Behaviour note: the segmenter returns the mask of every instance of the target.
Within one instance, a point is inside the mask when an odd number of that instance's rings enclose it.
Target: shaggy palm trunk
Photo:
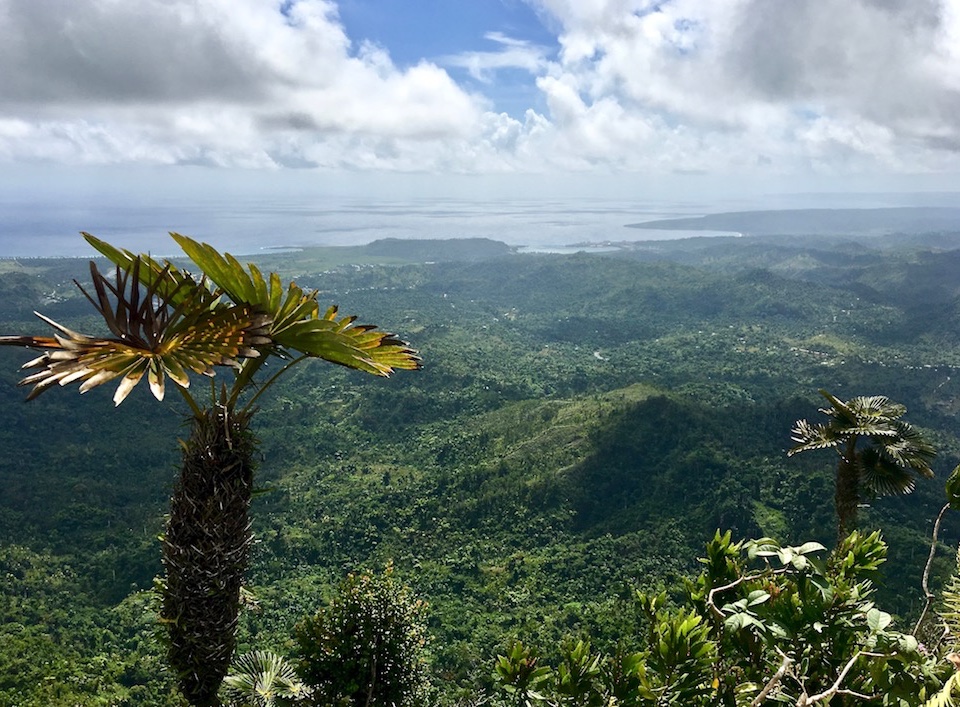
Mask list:
[[[211,707],[219,704],[217,693],[228,668],[235,648],[242,582],[248,565],[252,535],[248,513],[252,491],[254,440],[249,430],[250,414],[232,412],[219,406],[193,417],[191,438],[184,444],[181,474],[171,501],[170,514],[163,542],[163,562],[166,574],[163,595],[162,619],[169,631],[168,660],[176,672],[181,692],[195,707]]]
[[[835,487],[835,506],[838,524],[838,542],[844,539],[855,527],[860,499],[860,478],[856,457],[855,438],[847,443],[843,456],[838,463]]]

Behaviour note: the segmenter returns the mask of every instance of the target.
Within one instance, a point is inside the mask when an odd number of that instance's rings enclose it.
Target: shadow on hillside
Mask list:
[[[804,402],[796,401],[768,408],[711,411],[692,402],[656,395],[619,412],[595,434],[592,454],[568,473],[557,488],[576,512],[574,523],[577,530],[592,536],[607,533],[616,535],[654,526],[667,518],[679,519],[698,543],[717,528],[732,530],[735,537],[758,537],[764,533],[757,520],[757,501],[780,508],[788,534],[817,536],[823,528],[832,528],[830,475],[826,472],[810,475],[784,461],[783,451],[788,443],[787,434]]]

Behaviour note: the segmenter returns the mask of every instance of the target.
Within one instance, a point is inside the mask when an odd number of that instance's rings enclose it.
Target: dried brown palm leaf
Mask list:
[[[128,270],[117,267],[114,283],[110,281],[91,263],[94,296],[80,288],[101,315],[113,337],[95,337],[76,332],[38,313],[38,317],[57,331],[53,337],[27,336],[0,336],[0,345],[22,346],[43,351],[42,355],[26,363],[22,368],[39,370],[21,380],[20,385],[34,385],[27,399],[32,399],[56,383],[62,386],[79,381],[81,393],[117,378],[122,378],[113,398],[118,406],[145,375],[156,399],[163,399],[167,377],[183,388],[189,387],[189,372],[211,375],[215,366],[234,365],[238,358],[259,356],[258,347],[271,340],[264,335],[270,323],[268,316],[254,312],[252,307],[212,302],[209,291],[200,283],[182,279],[172,288],[164,278],[172,271],[166,266],[147,285],[141,280],[142,262],[136,259]]]

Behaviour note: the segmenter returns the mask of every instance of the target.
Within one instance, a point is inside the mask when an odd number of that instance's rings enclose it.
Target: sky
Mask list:
[[[120,188],[171,183],[171,175],[193,175],[182,183],[310,184],[332,189],[422,192],[439,189],[514,194],[557,191],[608,193],[612,186],[628,193],[659,188],[667,194],[705,187],[779,190],[960,191],[960,0],[320,0],[0,0],[0,191],[34,189],[96,175]]]

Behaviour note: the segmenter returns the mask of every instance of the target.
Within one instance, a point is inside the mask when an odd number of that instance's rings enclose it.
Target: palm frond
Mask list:
[[[935,475],[929,463],[936,457],[936,450],[923,436],[921,432],[908,423],[899,420],[893,425],[896,433],[891,439],[883,442],[883,450],[898,464],[909,467],[925,478],[931,478]]]
[[[787,452],[789,457],[800,452],[817,449],[835,448],[842,442],[844,438],[835,427],[820,423],[812,424],[804,419],[797,421],[791,432],[791,440],[797,444]]]
[[[818,391],[830,404],[830,408],[821,408],[819,411],[829,416],[840,419],[852,424],[856,424],[856,414],[847,403],[834,396],[823,388]]]
[[[175,232],[170,232],[171,236],[192,261],[219,287],[234,301],[260,305],[267,307],[271,300],[271,290],[257,268],[251,264],[249,274],[235,257],[228,253],[222,254],[208,244],[199,242]]]
[[[906,413],[906,408],[901,404],[892,402],[885,396],[857,396],[847,402],[847,406],[860,419],[895,420]]]
[[[397,369],[419,369],[420,357],[404,341],[372,326],[355,324],[355,317],[338,317],[334,306],[321,315],[316,291],[307,293],[292,281],[285,287],[275,272],[265,277],[252,263],[246,270],[235,258],[179,234],[170,234],[204,273],[199,281],[169,262],[159,263],[148,255],[135,255],[84,233],[85,240],[117,266],[113,282],[104,276],[91,261],[92,290],[80,289],[101,316],[112,337],[96,337],[78,333],[37,314],[57,331],[53,337],[0,336],[0,345],[14,345],[43,350],[43,354],[23,366],[38,371],[22,379],[21,384],[34,386],[28,400],[52,386],[80,382],[81,393],[117,378],[121,379],[113,400],[118,406],[145,375],[156,399],[163,399],[167,377],[184,390],[189,387],[189,373],[212,375],[216,366],[239,366],[239,359],[248,359],[235,381],[232,404],[261,365],[251,360],[274,354],[284,358],[292,351],[385,377]],[[207,285],[208,277],[216,289]]]
[[[857,467],[861,482],[863,488],[878,496],[893,495],[905,495],[913,492],[915,485],[915,477],[911,472],[910,467],[902,466],[884,453],[882,448],[870,447],[862,451],[857,460]]]
[[[258,650],[244,654],[235,661],[232,672],[224,678],[224,693],[231,704],[255,707],[273,707],[276,703],[277,698],[296,699],[307,695],[307,688],[299,679],[292,665],[281,656],[271,652]]]
[[[958,703],[955,698],[960,699],[960,672],[955,672],[946,682],[941,690],[924,703],[922,707],[956,707]]]
[[[168,262],[160,263],[147,254],[135,254],[128,250],[117,248],[86,232],[81,232],[85,240],[95,249],[124,272],[131,272],[135,266],[139,268],[139,280],[143,285],[154,288],[154,292],[172,305],[177,306],[187,301],[198,302],[206,306],[214,306],[219,299],[219,295],[207,287],[204,279],[197,281],[190,274],[180,270]]]
[[[273,272],[266,278],[254,264],[248,264],[246,269],[235,257],[228,253],[221,254],[209,244],[201,243],[181,234],[171,232],[172,237],[192,261],[235,303],[246,304],[259,309],[272,318],[271,333],[275,333],[300,320],[316,318],[319,308],[316,298],[316,292],[306,293],[293,282],[289,283],[285,291],[279,276]]]
[[[388,333],[376,330],[373,326],[355,324],[355,317],[336,318],[336,308],[330,308],[323,318],[302,320],[294,323],[275,335],[275,340],[280,346],[342,365],[385,377],[395,369],[415,370],[420,367],[420,358],[405,342]]]
[[[163,400],[167,376],[183,389],[189,386],[188,371],[210,375],[215,366],[233,365],[239,357],[258,356],[257,346],[263,341],[264,316],[253,313],[250,308],[232,305],[210,306],[209,292],[201,287],[184,286],[184,280],[172,285],[136,258],[128,271],[119,267],[112,283],[90,264],[95,296],[83,291],[103,318],[113,338],[93,337],[73,331],[38,313],[38,317],[56,330],[54,337],[16,336],[0,337],[0,345],[14,345],[43,350],[43,354],[25,364],[22,368],[39,370],[21,380],[20,385],[33,385],[28,401],[55,384],[64,385],[79,381],[81,393],[118,378],[122,380],[114,395],[114,404],[119,405],[146,374],[153,396]],[[140,279],[144,271],[158,275],[147,285]],[[165,266],[159,274],[173,272]]]
[[[266,279],[255,265],[249,264],[246,268],[230,254],[221,254],[208,244],[200,243],[180,234],[170,234],[185,252],[220,289],[236,303],[250,306],[270,317],[269,335],[277,348],[274,352],[282,355],[283,350],[291,350],[380,376],[388,376],[395,369],[413,370],[420,367],[420,359],[407,343],[386,332],[378,331],[372,326],[355,324],[356,317],[348,316],[337,319],[337,307],[330,307],[321,317],[315,291],[307,293],[291,281],[284,292],[279,276],[272,273]]]

